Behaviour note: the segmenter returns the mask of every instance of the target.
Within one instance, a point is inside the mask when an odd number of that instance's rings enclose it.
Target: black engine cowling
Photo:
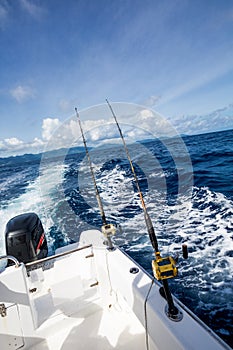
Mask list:
[[[12,218],[8,222],[5,229],[6,249],[7,255],[11,255],[18,259],[21,262],[27,263],[28,262],[37,260],[47,256],[48,252],[47,242],[42,224],[37,214],[33,213],[25,213]]]

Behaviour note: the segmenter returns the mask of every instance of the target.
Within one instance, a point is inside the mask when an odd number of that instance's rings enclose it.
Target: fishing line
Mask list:
[[[155,280],[155,278],[154,276],[152,280],[148,291],[144,302],[144,309],[145,325],[146,341],[146,349],[149,350],[149,341],[148,326],[147,309],[147,303],[149,296],[150,293]]]

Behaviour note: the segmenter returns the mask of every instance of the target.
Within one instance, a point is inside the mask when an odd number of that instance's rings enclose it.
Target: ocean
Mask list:
[[[178,258],[179,276],[169,282],[172,292],[176,296],[233,348],[233,184],[233,130],[181,137],[187,150],[185,155],[174,137],[167,140],[150,139],[132,144],[128,146],[146,205],[154,226],[162,256],[169,254]],[[7,222],[13,216],[27,212],[36,212],[42,220],[49,246],[49,254],[53,254],[56,248],[78,240],[81,231],[90,228],[100,228],[102,224],[89,167],[84,149],[74,148],[68,152],[50,152],[40,155],[26,155],[0,159],[0,213],[1,235],[0,244],[4,247],[4,229]],[[154,258],[153,251],[147,232],[141,205],[130,167],[123,148],[119,145],[109,144],[99,148],[90,148],[92,164],[107,220],[117,226],[117,232],[113,239],[115,244],[120,246],[152,275],[151,262]],[[189,253],[188,259],[183,259],[181,249],[183,243],[187,244]]]

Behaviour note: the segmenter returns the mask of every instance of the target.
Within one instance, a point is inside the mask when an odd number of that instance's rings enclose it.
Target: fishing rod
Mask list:
[[[116,230],[113,224],[108,224],[106,218],[102,202],[98,188],[96,181],[94,172],[90,155],[88,150],[86,141],[82,127],[80,116],[78,112],[77,108],[75,108],[76,116],[78,120],[81,133],[86,154],[88,161],[95,190],[96,197],[102,220],[103,225],[102,225],[101,229],[103,234],[104,234],[108,241],[108,246],[109,250],[113,250],[114,249],[111,238],[112,235],[115,234]]]
[[[168,279],[176,276],[178,272],[175,260],[170,256],[162,258],[159,251],[157,238],[155,232],[151,219],[147,210],[145,202],[140,187],[139,183],[129,152],[121,129],[116,116],[111,105],[107,99],[106,100],[109,108],[113,116],[123,143],[123,144],[134,178],[137,189],[141,202],[148,233],[153,249],[154,247],[155,258],[152,262],[152,267],[154,275],[157,280],[162,281],[163,287],[161,294],[166,298],[167,302],[167,308],[166,312],[169,318],[175,321],[180,321],[182,318],[182,314],[174,304],[172,295],[170,291],[168,283]]]

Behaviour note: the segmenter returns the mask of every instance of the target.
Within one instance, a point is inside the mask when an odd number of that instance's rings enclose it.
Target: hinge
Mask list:
[[[3,304],[0,304],[0,314],[2,317],[6,317],[7,315],[5,304],[1,303]]]

